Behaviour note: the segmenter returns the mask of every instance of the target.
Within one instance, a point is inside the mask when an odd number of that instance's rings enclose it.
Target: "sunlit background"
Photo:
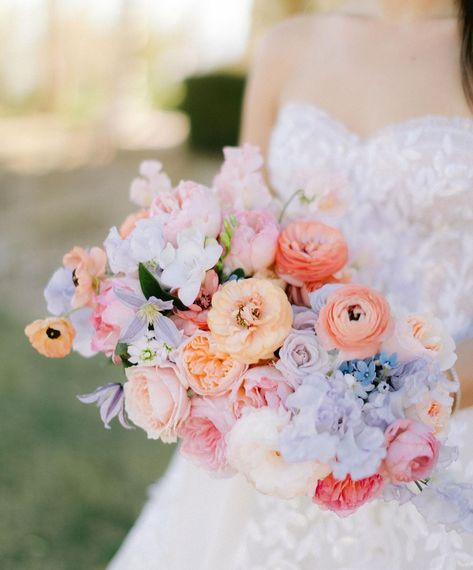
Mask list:
[[[147,487],[161,475],[173,450],[147,440],[143,432],[104,431],[95,409],[83,408],[74,396],[120,378],[120,372],[99,358],[87,361],[75,356],[60,362],[44,360],[32,351],[22,333],[25,323],[46,314],[41,292],[49,276],[61,262],[62,254],[74,245],[101,244],[109,227],[121,221],[131,208],[127,201],[129,183],[143,158],[158,158],[175,181],[186,177],[209,183],[218,166],[221,146],[238,142],[240,110],[248,65],[259,36],[274,23],[302,10],[325,9],[338,2],[310,2],[302,0],[1,0],[0,7],[0,397],[0,566],[1,570],[91,570],[103,568],[119,546],[146,499]]]

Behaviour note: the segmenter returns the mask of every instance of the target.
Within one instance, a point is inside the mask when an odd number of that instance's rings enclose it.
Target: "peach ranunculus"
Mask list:
[[[62,358],[68,355],[71,351],[75,333],[72,323],[66,318],[53,317],[42,320],[37,320],[30,324],[25,329],[25,333],[33,347],[44,356],[52,358]]]
[[[279,233],[278,222],[273,214],[265,210],[242,210],[234,213],[237,224],[232,236],[230,252],[225,258],[225,267],[230,272],[242,268],[248,277],[256,272],[270,267],[274,262]]]
[[[190,336],[199,330],[208,330],[208,326],[207,322],[208,312],[211,306],[213,294],[219,289],[219,281],[217,273],[213,270],[209,270],[206,274],[204,282],[201,287],[198,297],[190,307],[186,311],[176,310],[173,319],[179,329],[183,331],[186,335]]]
[[[71,303],[72,308],[76,309],[86,306],[91,306],[95,294],[99,291],[101,278],[104,276],[106,270],[107,258],[105,251],[97,247],[93,247],[88,253],[85,249],[76,246],[68,253],[64,256],[63,261],[64,266],[73,271],[73,282],[76,288]]]
[[[293,390],[281,372],[273,366],[269,365],[251,367],[247,372],[242,375],[241,382],[232,393],[231,397],[234,413],[237,418],[241,417],[246,409],[268,407],[272,409],[277,409],[284,404],[286,399]]]
[[[383,341],[391,330],[391,318],[389,304],[383,296],[374,290],[360,285],[352,284],[338,288],[330,295],[326,304],[321,310],[316,325],[316,330],[326,350],[339,349],[346,360],[367,358],[376,354],[379,350]]]
[[[342,233],[338,230],[320,222],[308,221],[297,221],[290,224],[284,229],[279,238],[276,256],[276,269],[278,274],[292,285],[301,286],[305,283],[324,283],[345,266],[348,260],[348,246]]]
[[[123,222],[120,227],[119,231],[121,239],[125,239],[132,233],[135,228],[138,221],[145,219],[149,217],[149,211],[145,209],[141,209],[128,215]]]
[[[178,357],[178,364],[182,377],[187,381],[190,388],[197,394],[203,396],[218,396],[230,391],[239,380],[246,369],[245,365],[235,360],[225,353],[218,351],[212,340],[210,333],[203,331],[196,333],[180,347]]]
[[[228,282],[213,296],[212,308],[209,312],[208,320],[209,328],[215,340],[218,349],[228,354],[238,361],[247,364],[252,364],[264,359],[272,358],[275,350],[281,347],[291,330],[293,315],[291,306],[283,290],[267,280],[251,279]]]
[[[190,414],[179,430],[179,435],[182,439],[182,444],[180,450],[183,455],[199,465],[211,471],[216,471],[225,474],[231,472],[227,459],[227,444],[226,439],[236,420],[233,415],[227,397],[210,398],[195,396],[192,400]]]
[[[364,504],[376,498],[381,492],[384,485],[384,481],[382,476],[378,474],[354,482],[349,475],[343,480],[336,480],[331,473],[326,478],[319,481],[317,485],[313,499],[316,504],[341,516],[347,516],[351,514]]]
[[[175,246],[177,245],[177,235],[185,229],[191,229],[199,230],[208,238],[216,238],[220,233],[222,218],[220,206],[216,197],[209,188],[191,181],[182,181],[173,191],[160,193],[154,200],[151,207],[151,215],[163,220],[163,230],[165,238]]]
[[[403,319],[397,319],[393,334],[387,339],[383,349],[390,353],[397,352],[399,360],[408,360],[417,357],[425,356],[436,360],[439,364],[442,371],[448,370],[453,367],[457,359],[455,352],[455,343],[453,339],[446,331],[445,327],[439,319],[416,314],[412,314]]]
[[[440,443],[435,436],[432,428],[421,423],[408,419],[395,421],[385,432],[385,439],[387,450],[387,455],[383,463],[383,468],[386,475],[393,483],[400,484],[424,479],[430,476],[438,460],[439,455]]]
[[[125,401],[125,408],[129,418],[133,423],[147,432],[149,439],[160,439],[167,444],[177,441],[177,432],[181,424],[187,417],[190,411],[190,401],[185,387],[179,378],[174,367],[160,367],[135,366],[125,369],[128,380],[124,385]]]

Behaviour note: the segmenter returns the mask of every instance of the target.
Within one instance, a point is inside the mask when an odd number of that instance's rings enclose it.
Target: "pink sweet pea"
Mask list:
[[[424,479],[430,475],[437,462],[439,455],[440,443],[436,438],[431,427],[409,419],[395,421],[385,432],[387,455],[383,465],[386,475],[395,483],[405,483]]]
[[[179,433],[182,440],[181,453],[199,465],[209,470],[219,472],[223,474],[230,471],[227,461],[226,452],[226,436],[234,425],[236,420],[231,411],[227,398],[223,397],[214,398],[200,397],[194,396],[192,400],[191,411],[189,416],[182,426]]]
[[[267,211],[262,210],[242,211],[234,213],[237,224],[231,242],[231,251],[225,259],[226,268],[231,271],[242,268],[248,276],[271,266],[274,262],[279,232],[278,223],[274,215]]]
[[[95,297],[95,311],[92,316],[92,320],[95,331],[91,341],[91,346],[94,351],[104,353],[109,357],[113,356],[117,344],[121,336],[122,332],[134,318],[135,311],[120,300],[114,292],[115,287],[123,288],[127,291],[132,292],[133,288],[128,286],[124,286],[122,281],[118,280],[108,280],[102,284],[101,293]]]
[[[192,228],[200,230],[206,237],[216,238],[220,232],[222,219],[220,207],[217,199],[209,188],[191,181],[183,181],[173,191],[160,193],[154,200],[151,207],[151,215],[160,217],[164,223],[163,230],[165,238],[173,244],[177,246],[177,235],[184,230]]]
[[[218,194],[225,210],[264,208],[271,203],[272,197],[263,177],[262,170],[264,161],[259,148],[250,144],[246,144],[241,147],[225,147],[224,152],[225,160],[219,173],[214,179],[214,187]]]

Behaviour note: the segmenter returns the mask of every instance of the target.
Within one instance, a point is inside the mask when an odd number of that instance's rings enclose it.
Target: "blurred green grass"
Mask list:
[[[64,360],[48,360],[35,353],[22,333],[24,324],[2,312],[0,316],[0,345],[2,349],[0,380],[0,568],[4,570],[92,570],[104,568],[122,541],[146,499],[146,489],[151,482],[161,475],[173,451],[172,447],[149,441],[141,430],[126,431],[114,422],[111,431],[103,429],[96,406],[85,406],[76,400],[75,395],[89,391],[104,383],[119,380],[123,372],[99,357],[89,360],[73,355]]]

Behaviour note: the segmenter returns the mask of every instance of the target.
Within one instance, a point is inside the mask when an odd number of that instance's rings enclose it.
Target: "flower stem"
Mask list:
[[[295,199],[299,196],[303,197],[304,195],[304,190],[300,189],[299,189],[291,195],[291,196],[286,202],[283,207],[283,208],[279,217],[279,222],[281,223],[289,207],[294,200]]]

